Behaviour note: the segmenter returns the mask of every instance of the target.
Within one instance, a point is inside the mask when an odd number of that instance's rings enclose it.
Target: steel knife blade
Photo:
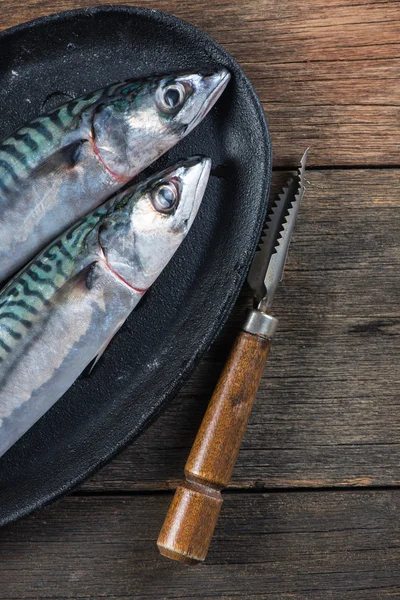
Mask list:
[[[263,234],[249,271],[247,280],[254,294],[256,306],[265,313],[271,305],[277,286],[282,279],[290,242],[301,202],[304,195],[304,181],[308,148],[301,159],[299,168],[295,176],[291,177],[269,209],[266,220]]]

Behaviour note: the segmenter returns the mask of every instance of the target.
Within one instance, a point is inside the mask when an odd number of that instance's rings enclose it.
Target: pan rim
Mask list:
[[[227,295],[218,322],[212,327],[212,331],[203,337],[196,353],[180,372],[171,379],[167,388],[138,430],[126,436],[114,445],[112,453],[107,451],[101,460],[97,460],[95,466],[82,470],[71,480],[66,481],[64,486],[46,492],[39,498],[34,498],[28,503],[5,516],[0,515],[0,525],[9,524],[38,510],[61,497],[98,471],[128,445],[140,436],[157,418],[189,378],[223,327],[237,299],[243,284],[261,233],[268,204],[268,196],[271,184],[272,162],[272,147],[266,117],[260,101],[250,81],[236,60],[217,42],[198,27],[173,15],[160,11],[142,7],[105,4],[104,5],[75,9],[47,15],[19,24],[0,32],[0,40],[43,25],[72,19],[83,16],[92,16],[106,12],[126,13],[133,17],[155,20],[163,26],[167,25],[183,32],[193,31],[215,49],[217,55],[234,68],[236,77],[240,77],[241,81],[245,86],[249,101],[251,101],[258,121],[257,126],[261,128],[261,135],[265,142],[265,163],[268,168],[263,177],[263,187],[257,207],[258,211],[254,219],[258,224],[258,228],[254,226],[251,236],[252,243],[237,279]]]

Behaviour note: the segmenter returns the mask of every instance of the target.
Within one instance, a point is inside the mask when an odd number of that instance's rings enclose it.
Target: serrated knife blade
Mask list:
[[[304,193],[304,180],[308,148],[302,158],[297,174],[290,178],[268,211],[264,231],[250,268],[247,280],[253,291],[258,309],[266,312],[271,305],[277,286],[282,279],[290,243],[298,212]]]

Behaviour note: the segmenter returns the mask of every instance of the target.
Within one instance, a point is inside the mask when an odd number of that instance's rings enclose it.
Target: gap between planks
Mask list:
[[[349,493],[368,491],[392,491],[400,489],[400,483],[396,485],[373,485],[367,484],[363,486],[340,485],[332,486],[308,487],[304,486],[290,487],[281,486],[279,487],[255,487],[241,488],[234,485],[223,490],[223,496],[228,495],[256,494],[317,493],[336,493],[340,492]],[[168,489],[124,490],[102,490],[79,489],[71,493],[70,496],[86,498],[94,497],[98,498],[105,497],[118,497],[149,496],[168,496],[172,497],[176,487],[182,482],[179,479],[174,487]]]

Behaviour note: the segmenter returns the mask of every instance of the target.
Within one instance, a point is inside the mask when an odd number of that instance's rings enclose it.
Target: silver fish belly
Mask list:
[[[7,279],[65,229],[92,210],[182,139],[203,119],[226,87],[230,76],[224,68],[207,73],[182,73],[157,75],[117,83],[72,101],[32,121],[15,132],[0,144],[0,283]]]
[[[89,293],[83,292],[78,288],[86,286],[86,280],[82,279],[76,282],[76,286],[60,291],[58,299],[54,298],[48,308],[43,311],[40,319],[24,337],[17,352],[2,364],[0,386],[0,456],[36,422],[72,384],[82,371],[98,353],[103,344],[115,334],[142,296],[134,293],[111,273],[103,263],[96,263],[93,268],[97,272],[90,274],[97,279]],[[21,378],[21,373],[30,374]]]
[[[210,159],[194,157],[160,173],[112,198],[56,239],[11,280],[0,294],[0,457],[4,454],[67,390],[87,365],[102,353],[111,339],[171,258],[187,234],[199,208],[210,173]]]
[[[82,371],[99,352],[106,341],[113,336],[140,299],[142,294],[133,290],[114,274],[94,248],[88,253],[74,250],[79,247],[79,239],[85,239],[93,230],[93,222],[98,221],[98,215],[74,230],[69,240],[65,236],[47,249],[47,257],[40,255],[10,283],[1,295],[0,314],[0,456],[35,422],[39,419],[72,384]]]

